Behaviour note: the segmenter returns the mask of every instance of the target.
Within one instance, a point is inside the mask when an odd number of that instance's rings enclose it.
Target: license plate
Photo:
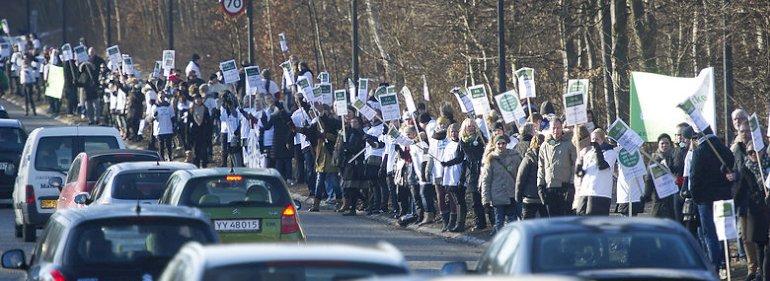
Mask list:
[[[245,220],[214,220],[214,226],[216,231],[229,232],[257,232],[261,230],[260,220],[256,219],[247,219]]]
[[[41,208],[45,209],[49,209],[56,208],[57,202],[57,200],[41,200],[40,204]]]

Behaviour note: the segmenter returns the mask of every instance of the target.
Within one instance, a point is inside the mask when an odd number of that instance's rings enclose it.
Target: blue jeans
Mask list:
[[[341,199],[342,195],[340,188],[339,181],[337,173],[317,173],[317,176],[315,192],[315,198],[320,199],[329,198],[333,197],[337,199]],[[323,195],[329,195],[327,196]]]
[[[707,254],[712,262],[715,269],[719,269],[722,264],[724,256],[722,247],[716,233],[715,225],[713,221],[713,205],[710,201],[708,204],[698,204],[697,206],[701,227],[703,231]]]
[[[493,206],[495,215],[494,230],[496,232],[503,228],[505,224],[512,222],[517,218],[516,206],[512,204],[507,204],[509,205]]]

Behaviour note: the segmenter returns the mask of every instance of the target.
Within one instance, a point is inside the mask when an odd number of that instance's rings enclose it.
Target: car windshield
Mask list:
[[[658,268],[669,269],[706,269],[696,251],[688,242],[684,236],[677,234],[655,232],[587,233],[565,233],[545,235],[537,238],[534,245],[535,253],[533,269],[535,273],[567,272],[602,269]]]
[[[154,155],[150,155],[118,154],[113,155],[106,155],[93,158],[89,160],[89,169],[88,174],[87,181],[96,181],[99,177],[108,168],[112,165],[120,163],[128,162],[149,161],[157,161],[160,159]]]
[[[23,130],[19,128],[5,127],[0,127],[0,150],[18,150],[23,147],[26,140],[26,134]]]
[[[142,217],[128,219],[112,219],[105,221],[95,221],[79,226],[75,233],[66,245],[69,251],[65,251],[69,263],[80,266],[99,265],[150,265],[154,263],[167,263],[186,242],[194,241],[206,244],[213,242],[208,224],[195,220]]]
[[[182,195],[181,202],[184,206],[205,207],[242,206],[284,206],[291,202],[287,191],[280,179],[273,177],[259,176],[224,175],[220,176],[194,179],[188,182]]]
[[[65,173],[69,170],[70,166],[75,155],[74,146],[74,137],[70,136],[64,136],[60,137],[44,137],[40,139],[37,148],[37,152],[35,158],[35,169],[41,171],[59,171]]]
[[[116,199],[135,200],[156,200],[160,198],[165,189],[164,183],[169,177],[173,171],[166,170],[164,171],[147,171],[121,174],[117,175],[113,181],[113,186],[112,197]]]
[[[328,262],[305,261],[296,261],[292,262],[258,263],[249,263],[225,266],[211,269],[206,271],[204,278],[207,281],[236,281],[245,280],[264,281],[271,280],[302,281],[326,281],[349,280],[356,280],[369,278],[374,276],[403,275],[408,273],[404,268],[391,266],[359,262],[332,261]]]

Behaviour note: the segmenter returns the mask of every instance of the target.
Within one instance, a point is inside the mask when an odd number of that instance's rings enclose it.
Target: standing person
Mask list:
[[[208,149],[211,144],[211,118],[208,110],[203,103],[203,94],[201,93],[194,96],[194,103],[190,110],[190,114],[192,117],[192,121],[189,125],[190,139],[191,137],[193,152],[193,164],[200,168],[205,168],[208,164]]]
[[[736,195],[735,200],[745,202],[747,209],[741,223],[742,237],[745,243],[753,243],[754,249],[758,255],[754,260],[748,259],[754,267],[749,267],[747,280],[752,280],[760,272],[759,266],[763,267],[763,276],[757,280],[767,280],[770,268],[770,264],[767,260],[768,249],[766,248],[768,241],[769,216],[770,210],[767,204],[767,190],[764,185],[763,175],[767,175],[770,170],[770,160],[764,152],[757,152],[754,147],[752,142],[746,142],[746,159],[743,166],[740,171],[741,176]],[[747,259],[749,256],[749,251],[747,246]]]
[[[665,198],[659,198],[655,190],[653,181],[649,175],[645,175],[645,188],[644,197],[652,200],[653,206],[651,216],[659,218],[668,218],[674,220],[676,215],[674,207],[674,199],[672,196],[677,196],[676,193]],[[670,135],[663,133],[657,139],[658,146],[656,151],[652,154],[652,161],[664,166],[669,169],[674,161],[674,157]]]
[[[449,119],[444,117],[439,117],[437,120],[437,124],[436,129],[429,140],[429,152],[437,158],[432,160],[432,165],[433,182],[436,189],[438,211],[441,215],[442,223],[443,223],[442,232],[450,231],[450,225],[454,225],[456,220],[456,210],[454,205],[449,204],[449,192],[443,184],[443,167],[441,164],[443,157],[444,150],[449,142],[448,131],[449,123]]]
[[[573,173],[577,155],[575,147],[563,133],[562,119],[553,116],[551,122],[551,132],[544,144],[540,148],[538,163],[538,181],[537,179],[538,190],[541,200],[545,205],[551,217],[564,216],[568,214],[574,193]]]
[[[304,154],[305,150],[310,152],[310,143],[306,138],[306,136],[300,133],[295,133],[293,139],[292,152],[297,163],[295,173],[296,171],[296,176],[289,180],[289,184],[298,183],[310,182],[306,180],[310,173],[306,166]],[[306,113],[302,108],[299,108],[291,114],[291,119],[295,128],[304,127],[310,120]]]
[[[321,108],[320,116],[312,120],[309,127],[300,129],[300,132],[306,135],[315,145],[315,152],[316,158],[315,162],[316,176],[316,180],[313,205],[308,211],[311,212],[318,212],[320,203],[323,199],[329,197],[328,203],[341,205],[341,192],[339,186],[338,167],[333,160],[333,152],[341,125],[341,121],[337,119],[330,113],[325,108]],[[309,111],[309,105],[302,103],[303,108]]]
[[[141,139],[141,132],[139,132],[139,125],[142,118],[143,102],[143,96],[141,92],[141,86],[137,83],[132,89],[129,96],[127,107],[128,108],[127,119],[129,131],[129,136],[130,140],[137,141]]]
[[[240,121],[242,118],[241,113],[238,106],[236,97],[229,91],[226,90],[222,98],[222,105],[220,108],[220,122],[221,126],[220,135],[222,154],[222,158],[221,167],[226,167],[230,164],[234,167],[242,167],[241,149],[239,144],[240,138]]]
[[[422,210],[420,203],[415,206],[415,196],[419,189],[415,190],[416,183],[410,150],[410,146],[395,145],[393,156],[397,157],[395,167],[394,183],[396,184],[396,189],[399,213],[398,216],[401,221],[406,221],[404,216],[412,215],[416,215],[420,222],[419,214]],[[411,139],[416,137],[416,129],[408,124],[402,127],[401,133]]]
[[[63,97],[67,104],[67,114],[71,115],[75,115],[77,111],[77,77],[79,77],[78,70],[75,65],[74,60],[66,59],[62,63],[64,75],[64,84]]]
[[[82,62],[79,67],[79,75],[78,79],[79,93],[79,101],[82,107],[85,111],[86,118],[89,120],[89,125],[93,125],[97,123],[98,113],[100,110],[98,103],[97,82],[98,84],[98,68],[94,67],[94,65],[89,62]]]
[[[355,117],[350,120],[350,124],[346,130],[346,141],[340,156],[340,166],[342,169],[342,187],[344,191],[345,205],[348,210],[342,214],[345,216],[355,216],[357,205],[359,199],[364,199],[361,191],[367,188],[368,182],[365,176],[365,160],[363,154],[357,153],[364,149],[365,143],[365,135],[362,129],[362,122],[360,117]]]
[[[20,96],[24,95],[23,92],[23,88],[20,82],[20,70],[23,64],[25,59],[24,53],[20,51],[17,44],[13,44],[13,50],[12,54],[8,63],[10,66],[10,82],[9,80],[10,88],[10,92]]]
[[[547,211],[539,196],[537,184],[539,151],[542,144],[545,138],[543,135],[537,134],[532,138],[528,149],[521,163],[518,168],[515,190],[515,194],[516,202],[523,205],[522,212],[522,219],[530,219],[538,217],[548,217]]]
[[[462,184],[470,191],[472,199],[472,207],[475,215],[474,228],[470,231],[484,230],[487,226],[487,213],[489,213],[489,218],[490,224],[494,224],[494,216],[492,208],[482,203],[481,193],[479,181],[482,159],[484,155],[484,147],[488,140],[481,132],[475,121],[469,118],[463,121],[460,129],[461,133],[460,140],[462,148],[465,153],[464,173],[466,181]]]
[[[366,134],[366,144],[364,153],[365,163],[366,177],[370,180],[370,184],[372,188],[367,213],[369,215],[381,212],[387,212],[388,208],[388,197],[389,191],[386,177],[380,176],[380,168],[383,164],[383,160],[385,144],[379,137],[386,133],[384,125],[379,118],[376,118],[369,123],[369,127],[364,130]],[[398,209],[393,201],[394,205],[394,210]]]
[[[175,117],[173,108],[166,97],[162,94],[159,103],[153,107],[153,114],[154,118],[153,129],[153,135],[158,139],[160,156],[167,161],[172,161],[173,158],[172,153],[172,146],[173,124]]]
[[[715,268],[720,268],[720,275],[727,275],[723,265],[724,259],[721,245],[717,237],[713,216],[713,201],[732,199],[731,183],[736,179],[736,174],[731,169],[734,163],[734,159],[728,148],[714,135],[712,129],[708,128],[697,141],[696,146],[692,154],[692,159],[690,169],[690,191],[693,199],[697,206],[701,227],[704,233],[707,252]]]
[[[175,111],[177,115],[177,125],[175,126],[177,129],[177,135],[180,145],[185,151],[190,150],[191,145],[191,141],[188,130],[189,126],[189,110],[192,105],[192,101],[190,101],[190,96],[183,92],[177,92],[174,102],[175,106]]]
[[[188,63],[185,69],[185,73],[188,78],[192,74],[194,74],[196,78],[201,77],[202,77],[199,64],[200,57],[197,53],[193,53],[191,57],[191,59]]]
[[[428,153],[429,144],[426,132],[420,132],[420,137],[415,140],[415,143],[410,146],[410,150],[412,161],[417,178],[420,198],[414,198],[421,201],[424,212],[423,220],[418,225],[421,226],[433,223],[436,217],[436,198],[435,189],[432,183],[433,174],[431,165],[433,156]]]
[[[736,191],[734,195],[736,211],[738,218],[738,226],[741,240],[747,261],[748,273],[755,275],[761,265],[757,263],[758,251],[756,245],[748,238],[746,229],[748,221],[747,220],[748,203],[749,197],[746,193],[749,189],[739,187],[743,181],[742,178],[744,176],[743,169],[746,164],[747,157],[747,145],[752,143],[751,132],[748,122],[741,122],[736,127],[737,136],[731,147],[732,154],[735,160],[733,171],[736,171],[737,178],[735,184],[734,190]],[[742,120],[739,116],[741,111],[737,110],[733,112],[733,121]]]
[[[582,125],[576,125],[574,128],[571,141],[577,152],[579,152],[590,145],[591,141],[591,133],[586,126],[581,124]],[[572,208],[576,214],[579,210],[580,207],[584,202],[585,197],[578,194],[582,194],[579,183],[575,186],[576,190],[576,195],[572,204]],[[574,182],[578,182],[579,178],[576,174],[573,179]]]
[[[261,94],[268,94],[273,96],[277,100],[281,100],[282,98],[280,95],[280,90],[277,84],[272,77],[272,72],[268,69],[263,69],[261,73],[261,85],[264,87],[257,90]]]
[[[19,69],[20,78],[20,82],[23,86],[23,90],[25,98],[25,116],[29,116],[30,105],[34,115],[37,116],[34,98],[34,87],[36,83],[36,75],[37,69],[33,66],[31,54],[24,58],[23,63]]]
[[[456,123],[449,126],[448,132],[449,142],[443,152],[441,164],[443,168],[443,185],[450,194],[450,204],[454,206],[455,213],[452,216],[450,213],[450,232],[463,232],[465,229],[465,224],[467,213],[467,207],[465,199],[465,193],[466,189],[464,185],[463,171],[464,169],[463,165],[465,158],[465,154],[460,143],[460,126]]]
[[[605,143],[606,137],[603,129],[595,129],[591,134],[591,144],[587,147],[582,149],[579,153],[576,168],[576,174],[579,178],[580,192],[580,196],[584,197],[581,205],[578,209],[578,213],[582,215],[597,216],[609,216],[612,195],[614,167],[617,160],[617,153],[612,147]]]
[[[271,168],[276,168],[285,179],[291,178],[291,164],[293,141],[293,133],[295,129],[293,122],[291,118],[284,108],[277,105],[272,95],[265,95],[264,99],[266,106],[261,121],[262,126],[260,130],[260,140],[260,146],[267,157],[267,166]]]
[[[495,216],[493,234],[498,232],[503,227],[505,223],[511,222],[515,219],[516,215],[515,201],[514,201],[518,168],[522,159],[516,150],[507,149],[508,141],[508,137],[504,135],[500,135],[495,137],[493,141],[496,148],[484,155],[482,169],[480,175],[481,195],[483,203],[490,205],[494,208]]]

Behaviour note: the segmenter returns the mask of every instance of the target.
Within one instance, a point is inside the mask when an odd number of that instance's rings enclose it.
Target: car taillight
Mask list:
[[[26,185],[25,188],[26,198],[26,203],[29,204],[34,204],[36,203],[36,199],[33,186],[31,185]]]
[[[54,269],[48,273],[46,280],[57,281],[66,281],[66,279],[64,275],[58,270],[56,270]]]
[[[294,208],[293,204],[289,204],[283,211],[281,217],[281,234],[289,234],[294,233],[299,231],[300,229],[297,219],[296,213],[296,209]]]

